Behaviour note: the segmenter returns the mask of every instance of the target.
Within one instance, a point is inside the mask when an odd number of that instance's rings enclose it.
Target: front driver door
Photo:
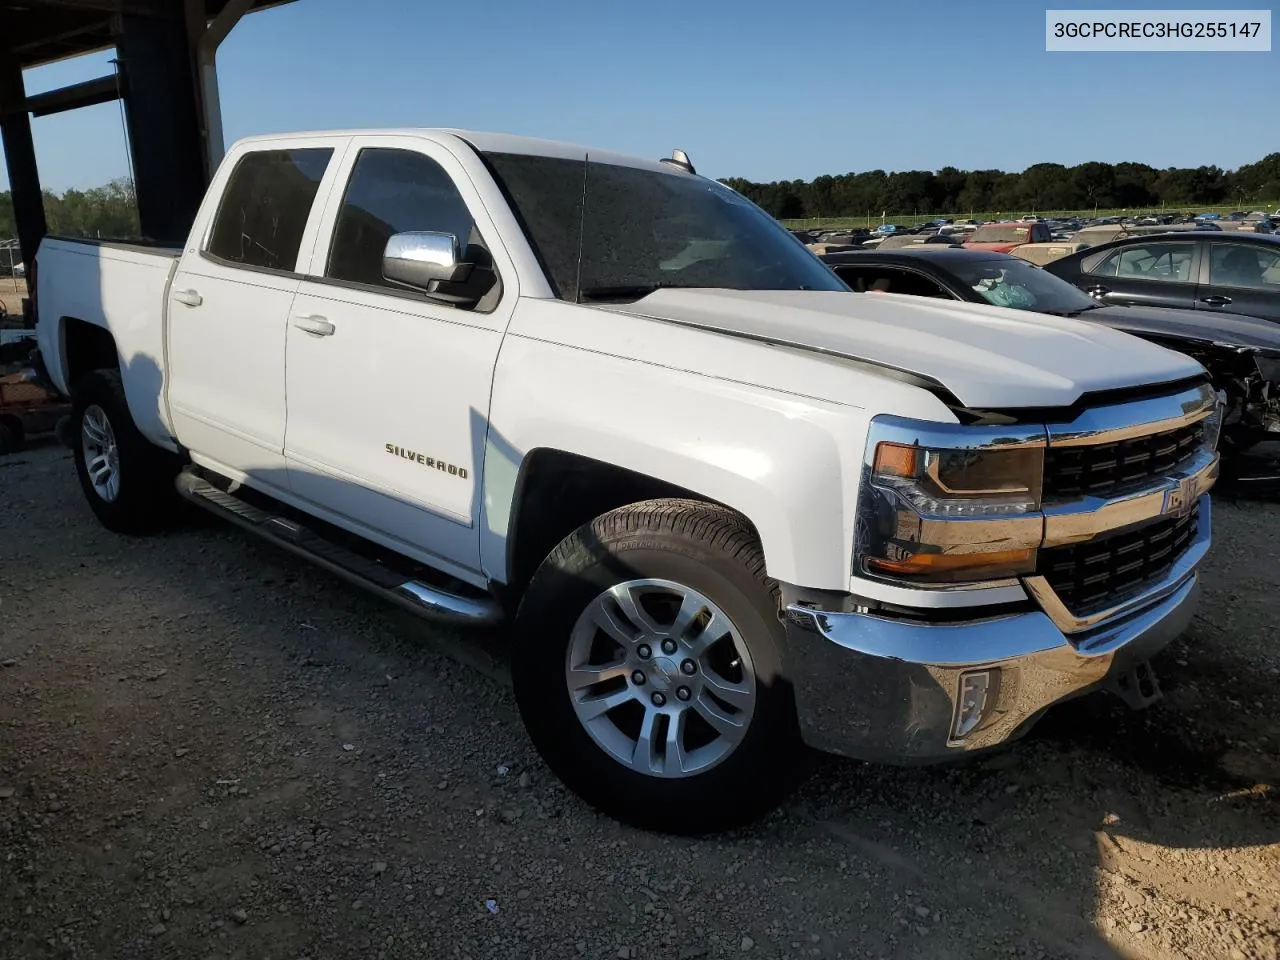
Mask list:
[[[443,145],[417,137],[369,136],[354,139],[344,159],[345,171],[320,231],[309,274],[298,289],[288,323],[287,372],[288,419],[285,450],[291,489],[348,527],[464,578],[479,570],[479,491],[494,366],[516,295],[515,274],[465,168]],[[463,260],[490,265],[494,281],[477,304],[445,303],[383,279],[382,254],[390,235],[409,231],[445,232],[458,236]]]
[[[1084,259],[1090,268],[1081,278],[1079,286],[1092,296],[1105,303],[1192,309],[1196,295],[1199,249],[1195,238],[1169,240],[1163,239],[1128,243],[1113,249],[1099,259]]]
[[[1215,240],[1210,242],[1206,281],[1200,286],[1196,303],[1197,309],[1250,315],[1280,322],[1280,243],[1236,243]]]

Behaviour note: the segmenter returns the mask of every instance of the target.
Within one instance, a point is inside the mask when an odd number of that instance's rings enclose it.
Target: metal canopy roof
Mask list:
[[[8,51],[25,68],[92,52],[113,46],[119,30],[115,19],[123,15],[151,17],[181,17],[186,5],[203,8],[206,20],[210,20],[235,0],[0,0],[0,55]],[[247,10],[257,10],[286,3],[292,0],[249,0]]]

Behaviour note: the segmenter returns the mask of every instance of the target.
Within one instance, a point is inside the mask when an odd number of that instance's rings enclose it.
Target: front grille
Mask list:
[[[1191,459],[1203,444],[1203,422],[1197,422],[1177,429],[1113,443],[1088,446],[1050,447],[1045,451],[1044,498],[1049,501],[1075,498],[1087,495],[1104,496],[1151,478],[1167,475]]]
[[[1199,509],[1198,503],[1187,517],[1179,518],[1162,518],[1141,527],[1119,532],[1081,544],[1040,550],[1036,572],[1045,578],[1065,605],[1074,615],[1079,616],[1107,607],[1160,581],[1191,543],[1197,528]]]

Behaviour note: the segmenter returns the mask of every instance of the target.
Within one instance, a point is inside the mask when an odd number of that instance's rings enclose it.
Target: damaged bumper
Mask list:
[[[1207,549],[1211,532],[1208,497],[1201,502],[1194,542],[1162,582],[1100,621],[1078,630],[1065,629],[1054,609],[1030,609],[982,619],[945,623],[885,616],[869,612],[825,611],[793,603],[787,610],[788,672],[793,681],[803,737],[814,748],[863,760],[891,763],[934,762],[999,745],[1022,736],[1050,706],[1095,690],[1109,689],[1135,704],[1152,699],[1146,661],[1185,630],[1193,617],[1199,590],[1195,567]]]

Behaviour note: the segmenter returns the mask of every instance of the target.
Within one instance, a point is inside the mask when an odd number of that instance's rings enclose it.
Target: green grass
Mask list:
[[[962,212],[911,215],[888,215],[882,218],[876,216],[785,219],[780,221],[786,227],[796,229],[832,229],[858,227],[871,229],[882,223],[891,223],[903,226],[914,226],[941,217],[951,218],[956,220],[975,219],[984,221],[1009,220],[1032,214],[1047,218],[1086,218],[1129,215],[1138,216],[1161,212],[1159,208],[1149,209],[1119,209],[1034,211],[1028,210]],[[1278,201],[1252,201],[1241,205],[1215,206],[1183,205],[1166,207],[1166,211],[1198,214],[1216,212],[1225,217],[1231,212],[1260,210],[1272,213],[1280,205]]]

